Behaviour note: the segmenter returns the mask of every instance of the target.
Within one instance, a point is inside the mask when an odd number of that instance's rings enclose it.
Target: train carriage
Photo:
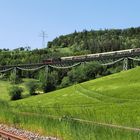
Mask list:
[[[77,56],[73,56],[63,57],[55,59],[48,59],[43,61],[43,63],[48,64],[50,64],[62,61],[78,61],[82,60],[81,61],[89,59],[94,59],[94,58],[96,59],[101,57],[102,58],[108,57],[110,56],[112,57],[119,56],[123,57],[121,56],[125,56],[129,54],[140,53],[140,48],[135,48],[133,49],[122,50],[116,51],[106,52],[102,53],[90,54]]]

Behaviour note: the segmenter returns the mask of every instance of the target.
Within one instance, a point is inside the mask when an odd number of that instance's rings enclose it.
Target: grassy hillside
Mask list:
[[[30,129],[39,130],[44,133],[47,134],[57,135],[66,139],[67,140],[105,140],[111,139],[115,140],[122,139],[128,140],[140,138],[140,133],[134,131],[108,127],[102,126],[94,125],[90,123],[80,122],[72,119],[75,118],[94,122],[126,126],[134,128],[139,128],[140,124],[140,86],[140,66],[138,68],[104,77],[79,84],[66,88],[45,94],[31,97],[9,103],[12,109],[12,112],[8,105],[8,113],[4,112],[2,108],[0,110],[1,114],[0,117],[3,118],[5,117],[6,121],[14,123],[26,128]],[[7,95],[6,86],[9,86],[9,83],[0,81],[0,87],[3,86],[0,98],[7,99]],[[9,119],[9,114],[11,119]]]
[[[46,112],[52,115],[57,115],[59,116],[68,114],[69,115],[80,118],[88,119],[96,121],[120,124],[131,126],[136,125],[134,126],[139,126],[140,124],[140,120],[138,116],[140,115],[140,111],[139,107],[140,101],[140,72],[139,74],[140,68],[135,68],[137,69],[130,70],[126,72],[123,72],[95,80],[93,80],[80,84],[75,85],[64,89],[59,90],[46,94],[38,96],[32,97],[12,103],[15,105],[19,104],[21,105],[43,107],[49,107],[49,111]],[[56,106],[60,108],[60,110],[56,112],[56,108],[53,108]],[[131,121],[135,118],[135,122]]]
[[[71,104],[75,103],[76,104],[93,103],[99,102],[100,101],[95,98],[94,99],[95,93],[100,94],[109,98],[117,98],[121,100],[128,100],[126,99],[134,100],[134,101],[139,99],[140,101],[140,72],[140,68],[136,68],[128,71],[122,72],[108,76],[94,80],[93,80],[79,84],[63,89],[51,92],[50,93],[39,96],[33,97],[26,99],[23,101],[18,101],[16,102],[27,103],[31,104],[35,102],[36,102],[36,105],[39,103],[35,101],[41,100],[41,104],[46,105],[57,103],[60,104]],[[92,99],[88,96],[89,94],[90,91],[91,93]],[[83,99],[82,101],[83,97],[85,97],[84,100]],[[84,92],[88,91],[87,92],[87,93]],[[81,92],[78,91],[80,90]],[[77,102],[78,99],[78,103]]]
[[[12,85],[10,82],[11,81],[4,81],[0,80],[0,99],[8,101],[10,100],[10,97],[8,93],[10,88]],[[27,82],[34,80],[35,79],[23,79],[23,81],[20,85],[19,83],[18,85],[23,88],[23,96],[24,96],[28,95],[28,91],[26,85]]]

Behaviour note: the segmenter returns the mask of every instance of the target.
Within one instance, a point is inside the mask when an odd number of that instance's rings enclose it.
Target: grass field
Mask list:
[[[122,129],[120,128],[115,128],[107,126],[90,123],[86,123],[83,121],[78,121],[74,119],[87,120],[91,122],[95,122],[102,123],[118,125],[124,127],[139,128],[140,124],[140,69],[139,67],[128,71],[122,72],[101,78],[93,80],[55,91],[45,94],[30,97],[20,100],[12,102],[13,101],[9,101],[8,104],[1,102],[0,109],[0,120],[6,122],[13,123],[16,125],[46,134],[53,135],[63,138],[65,140],[128,140],[135,140],[140,139],[140,131]],[[7,88],[10,86],[10,83],[4,81],[0,81],[0,98],[6,101],[9,100]],[[25,88],[24,94],[28,94],[24,84],[30,80],[25,80],[25,82],[19,86],[21,86]]]
[[[9,93],[8,95],[9,90],[12,85],[9,81],[0,81],[0,99],[8,101],[10,100]],[[23,96],[28,95],[29,95],[28,92],[27,88],[25,84],[28,82],[34,80],[32,79],[23,79],[23,82],[20,84],[17,85],[23,88]]]

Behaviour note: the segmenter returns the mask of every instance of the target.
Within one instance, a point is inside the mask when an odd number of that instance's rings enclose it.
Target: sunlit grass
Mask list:
[[[138,68],[108,76],[79,84],[44,94],[30,97],[20,100],[9,103],[10,107],[4,109],[1,104],[0,109],[1,114],[0,115],[1,120],[6,120],[7,122],[14,123],[26,128],[36,130],[40,127],[40,131],[46,134],[57,135],[64,138],[68,140],[95,140],[93,139],[105,140],[112,139],[110,140],[123,139],[128,140],[135,139],[139,139],[139,132],[134,132],[101,126],[99,126],[72,121],[70,118],[76,118],[98,122],[132,127],[139,128],[140,124],[140,86],[140,68]],[[10,83],[4,81],[0,81],[0,87],[2,87],[1,99],[8,100],[8,93],[7,89],[10,85]],[[24,83],[20,84],[25,90],[24,94],[28,94],[25,84],[28,80],[24,80]],[[57,119],[54,119],[53,116],[57,116]],[[61,118],[66,118],[65,121]]]

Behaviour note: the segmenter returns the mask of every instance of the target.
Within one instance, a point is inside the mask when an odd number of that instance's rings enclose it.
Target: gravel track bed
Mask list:
[[[52,137],[41,136],[38,134],[32,132],[17,128],[6,126],[8,125],[0,124],[0,130],[3,130],[10,133],[20,136],[26,138],[30,140],[60,140],[58,138]],[[0,138],[0,140],[5,140],[1,138]]]

